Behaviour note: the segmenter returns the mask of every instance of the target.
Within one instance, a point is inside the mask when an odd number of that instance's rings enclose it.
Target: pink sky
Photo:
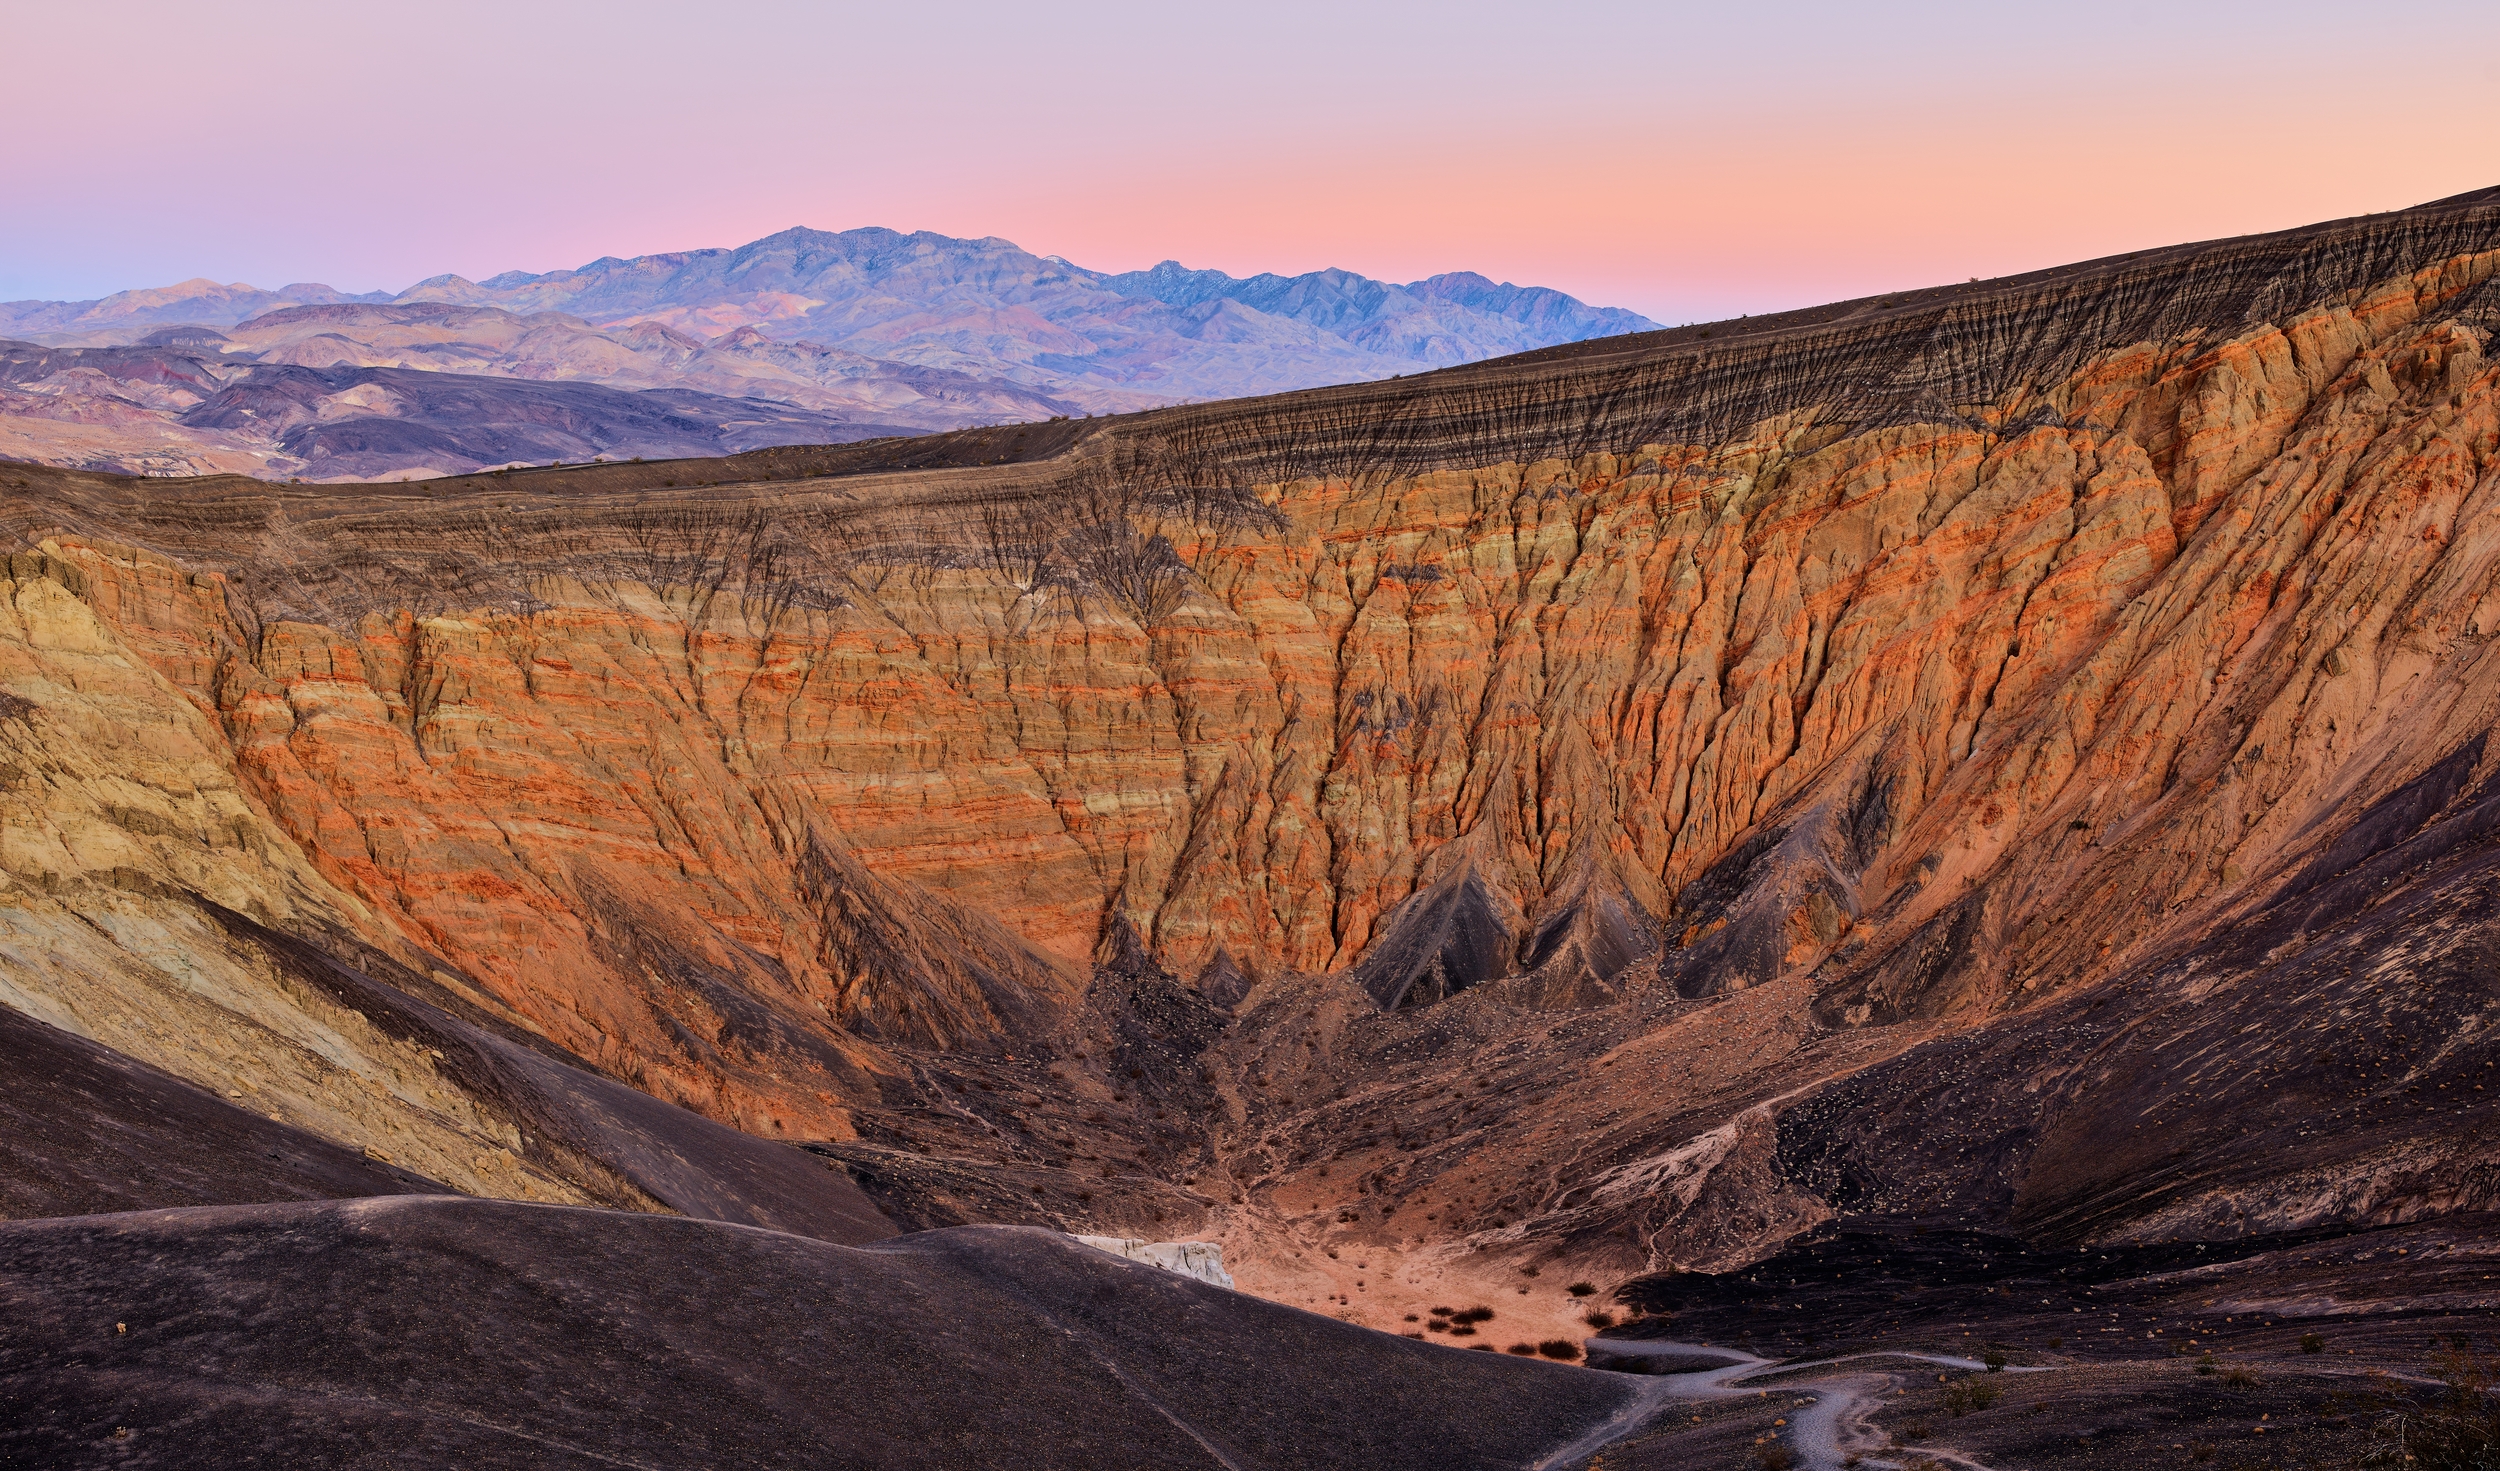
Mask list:
[[[1338,266],[1393,280],[1465,268],[1683,322],[2392,208],[2500,182],[2500,5],[2434,0],[2375,21],[2350,4],[1849,5],[951,5],[436,3],[79,6],[0,0],[10,127],[0,138],[0,298],[88,296],[193,277],[397,290],[428,274],[567,268],[597,257],[740,243],[793,224],[995,235],[1102,270],[1136,269],[1167,257],[1242,274]]]

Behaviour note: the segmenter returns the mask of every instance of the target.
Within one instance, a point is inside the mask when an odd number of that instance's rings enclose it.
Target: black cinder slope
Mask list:
[[[68,1216],[164,1207],[434,1192],[442,1186],[293,1127],[246,1111],[187,1083],[9,1007],[0,1006],[0,1218]]]
[[[1409,1342],[1117,1260],[1045,1231],[959,1227],[860,1250],[754,1229],[613,1213],[427,1197],[299,1206],[207,1209],[0,1226],[0,1276],[12,1331],[0,1341],[0,1466],[924,1467],[1119,1468],[1470,1468],[1525,1465],[1624,1408],[1633,1390],[1619,1377]]]

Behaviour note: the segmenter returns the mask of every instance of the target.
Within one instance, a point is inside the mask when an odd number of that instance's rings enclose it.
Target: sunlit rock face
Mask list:
[[[189,1036],[103,1022],[203,954],[199,901],[432,983],[606,1075],[757,1136],[817,1143],[903,1225],[1005,1219],[1221,1243],[1245,1288],[1383,1321],[1406,1300],[1539,1282],[1517,1311],[1566,1323],[1569,1277],[1747,1261],[1834,1214],[1931,1215],[2069,1237],[2160,1237],[2490,1208],[2485,864],[2500,453],[2500,206],[2475,198],[2399,215],[1480,365],[1391,384],[881,449],[727,461],[700,490],[634,468],[434,482],[423,495],[0,472],[17,543],[0,631],[12,1002],[188,1078],[238,1064]],[[229,1014],[274,1006],[282,984],[220,960]],[[470,1155],[461,1189],[557,1189],[497,1175]]]

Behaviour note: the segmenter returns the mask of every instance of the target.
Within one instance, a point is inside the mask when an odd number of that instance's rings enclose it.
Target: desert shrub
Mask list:
[[[1995,1382],[1982,1379],[1964,1379],[1948,1385],[1943,1395],[1944,1406],[1957,1418],[1969,1413],[1990,1408],[2001,1396],[2001,1386]]]
[[[1615,1326],[1615,1319],[1611,1313],[1596,1309],[1584,1315],[1583,1322],[1593,1329],[1602,1330]]]
[[[1987,1372],[1998,1373],[2004,1369],[2008,1361],[2006,1353],[2002,1349],[1991,1347],[1983,1352],[1982,1362]]]
[[[1595,1284],[1585,1281],[1580,1281],[1567,1285],[1566,1292],[1575,1297],[1587,1297],[1595,1294],[1597,1290]]]
[[[2218,1447],[2212,1442],[2197,1442],[2190,1447],[2190,1459],[2198,1463],[2208,1463],[2213,1461],[2218,1453]]]
[[[1797,1463],[1794,1451],[1785,1444],[1777,1440],[1768,1440],[1754,1447],[1753,1457],[1755,1465],[1761,1471],[1791,1471]]]
[[[1505,1351],[1510,1354],[1521,1356],[1536,1356],[1537,1350],[1534,1345],[1524,1342],[1510,1344]]]
[[[2257,1387],[2263,1381],[2255,1372],[2243,1367],[2235,1366],[2222,1372],[2220,1382],[2227,1387],[2243,1389]]]
[[[2219,1365],[2212,1353],[2208,1351],[2201,1355],[2194,1366],[2194,1371],[2200,1375],[2211,1375],[2218,1372]]]
[[[1478,1305],[1452,1315],[1453,1323],[1468,1324],[1478,1324],[1492,1320],[1496,1315],[1495,1311],[1488,1306]]]
[[[2324,1352],[2324,1342],[2322,1336],[2314,1332],[2302,1334],[2299,1340],[2300,1351],[2305,1354],[2318,1354]]]
[[[1478,1330],[1473,1326],[1466,1324],[1460,1324],[1447,1329],[1451,1336],[1474,1336]]]
[[[1403,1321],[1409,1323],[1415,1323],[1420,1321],[1418,1315],[1412,1314],[1404,1315]]]
[[[2487,1471],[2500,1464],[2500,1366],[2500,1360],[2465,1349],[2461,1336],[2456,1346],[2435,1356],[2431,1367],[2445,1388],[2427,1409],[2415,1405],[2383,1418],[2375,1429],[2373,1448],[2364,1458],[2364,1465],[2402,1467],[2407,1471]]]
[[[1442,1306],[1436,1306],[1429,1310],[1429,1315],[1438,1318],[1447,1318],[1453,1316],[1455,1310]]]
[[[1542,1357],[1566,1362],[1575,1361],[1582,1357],[1582,1351],[1576,1343],[1566,1339],[1551,1339],[1540,1342],[1535,1349]]]

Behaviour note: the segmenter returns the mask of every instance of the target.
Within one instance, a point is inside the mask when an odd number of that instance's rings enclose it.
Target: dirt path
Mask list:
[[[1910,1361],[1974,1371],[1987,1367],[1979,1361],[1950,1355],[1889,1351],[1794,1363],[1772,1361],[1717,1346],[1656,1340],[1590,1339],[1590,1345],[1611,1360],[1718,1358],[1727,1361],[1708,1368],[1654,1376],[1639,1398],[1605,1423],[1534,1464],[1533,1471],[1556,1471],[1584,1459],[1647,1424],[1663,1406],[1673,1403],[1742,1397],[1761,1392],[1757,1381],[1780,1375],[1779,1392],[1810,1396],[1813,1404],[1792,1417],[1787,1435],[1804,1471],[1843,1471],[1853,1453],[1862,1471],[1898,1470],[1900,1463],[1877,1455],[1883,1440],[1867,1425],[1866,1414],[1898,1375],[1869,1368],[1850,1370],[1846,1366],[1875,1360]],[[1950,1450],[1922,1448],[1919,1455],[1977,1471],[1992,1469]],[[1824,1368],[1840,1372],[1815,1377],[1789,1378]],[[2006,1372],[2039,1372],[2034,1369],[2012,1368]]]

